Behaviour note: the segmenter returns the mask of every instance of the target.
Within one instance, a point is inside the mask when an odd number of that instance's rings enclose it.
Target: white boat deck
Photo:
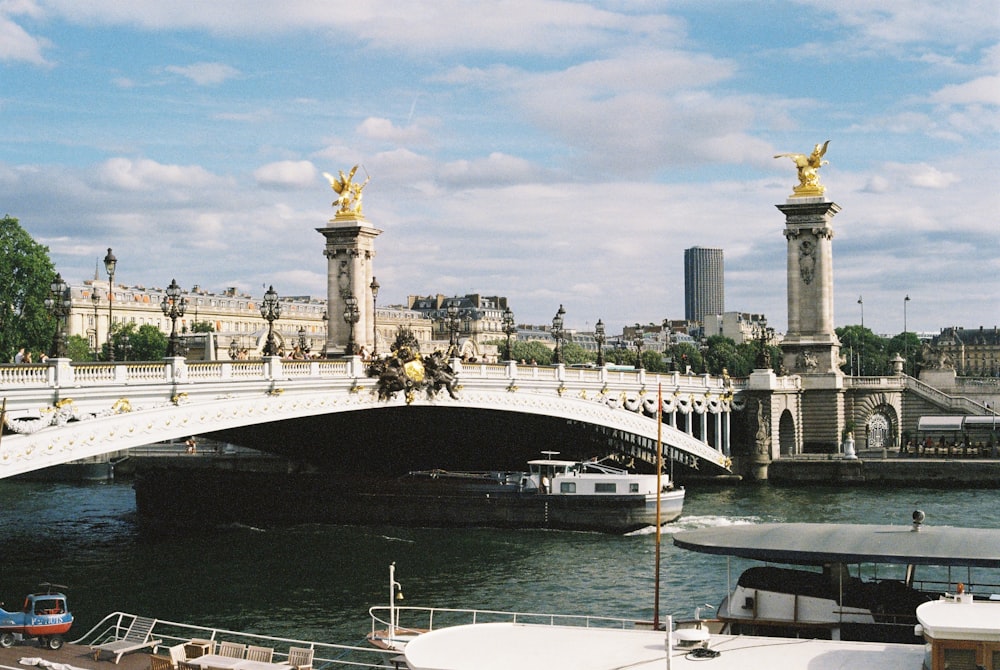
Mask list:
[[[604,629],[507,623],[489,623],[445,628],[416,637],[405,648],[406,665],[412,670],[506,670],[551,670],[556,667],[577,670],[681,670],[687,668],[705,670],[749,670],[779,668],[807,668],[811,670],[920,670],[924,659],[924,646],[915,645],[716,635],[711,637],[707,653],[719,655],[709,658],[689,647],[674,647],[668,664],[666,648],[666,633],[661,631]]]

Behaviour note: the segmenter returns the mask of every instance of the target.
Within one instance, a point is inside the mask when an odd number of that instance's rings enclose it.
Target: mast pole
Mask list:
[[[657,421],[657,482],[655,546],[654,602],[653,623],[654,630],[659,630],[660,569],[661,555],[661,504],[662,482],[662,384],[658,384],[658,388],[656,417]]]

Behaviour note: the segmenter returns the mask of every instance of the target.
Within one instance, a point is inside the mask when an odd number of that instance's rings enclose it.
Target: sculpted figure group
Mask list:
[[[362,191],[370,180],[369,174],[361,184],[354,182],[354,177],[360,165],[355,165],[346,176],[341,169],[338,178],[324,171],[324,175],[330,183],[331,187],[339,196],[332,204],[337,210],[337,216],[362,216]]]
[[[805,196],[821,195],[826,189],[819,183],[818,172],[819,168],[830,162],[822,159],[831,140],[827,141],[821,144],[816,144],[811,154],[807,155],[799,153],[784,153],[775,155],[774,158],[789,157],[795,164],[798,172],[799,184],[793,188],[794,195]]]

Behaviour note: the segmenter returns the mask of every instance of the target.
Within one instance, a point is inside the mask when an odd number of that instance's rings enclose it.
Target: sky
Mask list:
[[[776,153],[809,153],[816,143],[831,140],[820,180],[842,211],[833,219],[835,325],[863,324],[881,334],[1000,325],[1000,191],[996,161],[1000,136],[1000,9],[994,0],[786,0],[782,2],[719,0],[569,2],[548,0],[334,2],[330,0],[0,0],[0,213],[17,217],[69,281],[89,280],[110,246],[118,259],[116,282],[148,287],[178,283],[220,292],[231,286],[258,296],[271,284],[280,295],[327,296],[323,227],[335,213],[326,173],[360,167],[371,179],[364,192],[364,216],[381,234],[375,241],[380,306],[405,303],[408,295],[506,295],[519,323],[546,324],[563,304],[567,328],[589,330],[600,317],[614,334],[626,325],[684,318],[683,249],[698,246],[724,249],[727,311],[763,313],[779,332],[787,328],[786,245],[782,205],[797,182],[794,164]]]

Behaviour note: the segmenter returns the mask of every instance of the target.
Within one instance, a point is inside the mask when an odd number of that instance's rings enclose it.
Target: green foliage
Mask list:
[[[210,333],[215,332],[215,327],[214,323],[207,321],[196,321],[191,324],[190,331],[193,333]]]
[[[705,366],[704,360],[700,351],[690,343],[684,342],[670,345],[664,353],[664,356],[670,360],[670,370],[674,370],[684,373],[689,365],[694,374],[701,373]]]
[[[553,356],[553,351],[541,342],[537,341],[524,342],[518,341],[512,342],[513,360],[520,362],[523,361],[528,364],[534,362],[540,365],[546,365],[551,364]]]
[[[591,362],[596,358],[596,354],[592,354],[585,349],[580,345],[574,342],[563,342],[561,346],[561,354],[562,362],[567,365],[579,364]]]
[[[67,341],[67,346],[66,350],[67,356],[75,362],[85,362],[93,360],[93,353],[90,348],[90,344],[88,340],[82,336],[78,335],[71,335]]]
[[[168,336],[163,333],[155,326],[148,324],[137,327],[133,322],[126,324],[116,324],[112,334],[112,341],[115,348],[115,361],[121,361],[126,360],[125,336],[128,336],[128,345],[127,359],[135,361],[155,361],[163,359],[166,355],[168,340]],[[107,360],[107,346],[105,343],[103,354],[104,359]]]
[[[55,331],[55,321],[45,308],[44,301],[49,295],[49,287],[56,274],[45,246],[37,244],[19,224],[18,219],[6,215],[0,221],[0,361],[9,362],[21,346],[31,351],[48,351]]]

